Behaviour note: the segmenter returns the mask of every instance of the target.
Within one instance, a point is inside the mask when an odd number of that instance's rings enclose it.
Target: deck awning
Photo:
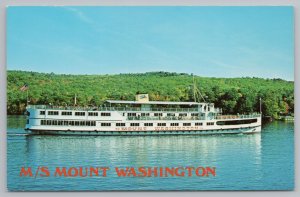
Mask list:
[[[113,104],[142,104],[159,105],[200,105],[205,103],[191,102],[183,102],[167,101],[152,101],[144,102],[132,101],[116,100],[107,100],[106,102]]]

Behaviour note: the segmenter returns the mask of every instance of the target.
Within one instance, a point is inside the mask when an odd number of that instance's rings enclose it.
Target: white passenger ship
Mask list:
[[[113,100],[107,100],[102,107],[89,107],[85,108],[81,107],[60,107],[41,105],[27,105],[27,117],[26,129],[29,133],[36,134],[49,134],[72,135],[171,135],[182,135],[191,134],[195,135],[202,134],[224,134],[247,133],[261,132],[261,114],[259,113],[248,115],[222,115],[221,110],[214,107],[214,103],[185,102],[149,101],[148,94],[138,94],[135,101]]]

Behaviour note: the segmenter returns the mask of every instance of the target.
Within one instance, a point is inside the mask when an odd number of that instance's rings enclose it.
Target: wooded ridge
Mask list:
[[[27,95],[27,91],[30,104],[37,104],[68,105],[74,105],[74,97],[76,93],[77,104],[81,106],[99,106],[106,100],[110,99],[121,100],[134,100],[136,92],[143,92],[149,94],[150,100],[169,101],[194,101],[193,86],[193,77],[194,77],[196,85],[207,102],[215,103],[215,106],[223,109],[223,114],[245,114],[253,112],[259,112],[259,98],[262,98],[262,110],[264,115],[276,118],[280,115],[285,114],[293,115],[294,111],[294,82],[280,79],[268,79],[244,77],[242,78],[219,78],[194,76],[184,73],[158,72],[137,73],[106,75],[74,75],[17,71],[9,70],[7,74],[7,114],[23,114],[25,110]],[[28,84],[28,90],[22,91],[20,89],[24,84]]]

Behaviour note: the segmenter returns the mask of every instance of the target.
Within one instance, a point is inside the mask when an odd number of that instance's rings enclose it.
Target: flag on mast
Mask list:
[[[25,91],[29,89],[29,88],[28,84],[24,84],[20,89],[20,91]]]

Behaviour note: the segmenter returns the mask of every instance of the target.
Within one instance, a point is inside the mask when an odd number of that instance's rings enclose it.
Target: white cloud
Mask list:
[[[75,14],[81,21],[86,23],[89,24],[94,24],[94,21],[89,17],[81,11],[80,10],[73,7],[62,7],[65,9]]]

